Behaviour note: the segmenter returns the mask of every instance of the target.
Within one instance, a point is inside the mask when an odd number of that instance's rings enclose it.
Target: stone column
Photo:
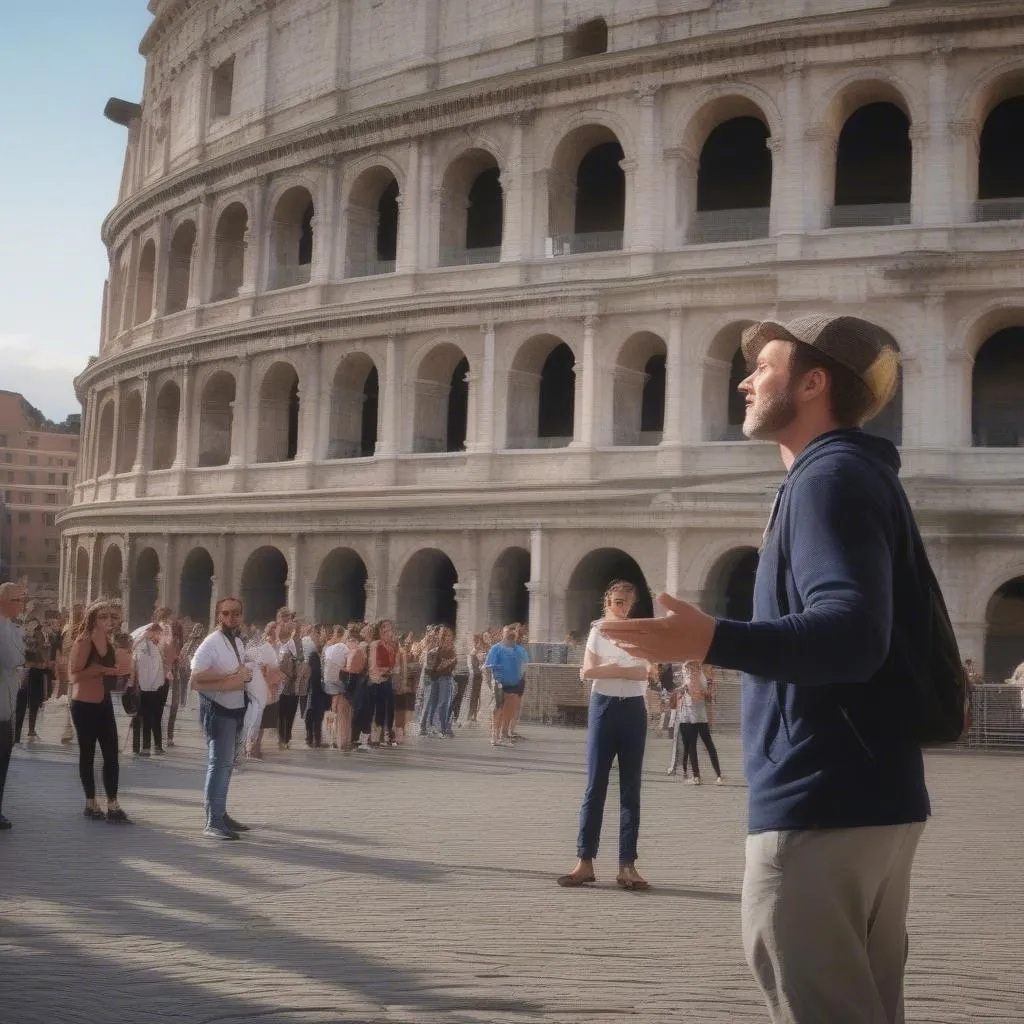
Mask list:
[[[416,269],[422,269],[436,265],[437,238],[432,229],[432,216],[435,205],[433,194],[433,157],[428,145],[421,144],[419,156],[419,180],[415,184],[417,198],[415,203],[410,202],[405,208],[407,212],[412,212],[417,219],[416,240]]]
[[[784,91],[783,124],[781,137],[767,140],[772,153],[772,177],[770,231],[771,235],[802,235],[804,231],[805,148],[804,131],[805,118],[804,99],[804,66],[800,63],[787,63],[784,72]]]
[[[399,194],[399,216],[396,258],[396,273],[413,273],[419,266],[419,244],[420,228],[419,219],[424,213],[417,200],[421,193],[421,140],[415,139],[409,143],[407,164],[408,168],[405,188]]]
[[[547,537],[542,526],[536,526],[531,530],[530,541],[530,579],[527,586],[529,597],[529,635],[532,642],[541,643],[548,642],[550,637],[549,582],[547,576]]]
[[[339,173],[340,165],[337,157],[331,156],[323,160],[322,191],[319,203],[314,209],[313,234],[314,251],[311,272],[311,282],[315,284],[325,284],[336,279],[336,260],[338,231],[339,185]]]
[[[197,214],[196,233],[189,270],[189,287],[186,308],[191,309],[207,303],[211,293],[213,272],[214,226],[212,222],[212,196],[204,192],[201,196]]]
[[[527,132],[533,120],[534,110],[522,109],[513,113],[511,119],[513,127],[511,150],[506,172],[500,175],[504,198],[504,207],[501,260],[506,263],[520,261],[533,255],[535,247],[532,207],[533,199],[530,188],[533,172],[532,154],[527,150]]]
[[[192,399],[193,365],[190,361],[183,366],[181,375],[178,426],[176,437],[176,449],[173,467],[180,471],[184,470],[188,465],[191,454],[191,445],[190,436],[193,417]]]
[[[597,379],[598,369],[596,351],[596,329],[599,322],[597,316],[585,316],[583,323],[583,344],[582,367],[577,370],[577,378],[580,382],[579,390],[580,412],[577,418],[579,423],[579,433],[569,447],[591,449],[595,446],[595,426]]]
[[[980,152],[980,126],[974,119],[948,123],[946,131],[946,138],[948,149],[948,158],[950,201],[949,215],[953,224],[969,223],[976,219],[975,206],[978,184],[978,167]]]
[[[120,413],[122,384],[119,379],[115,385],[113,395],[114,408],[113,415],[113,425],[110,461],[110,475],[114,477],[117,473],[117,469],[120,446],[120,434],[121,430]]]
[[[381,419],[381,431],[376,446],[375,454],[379,457],[395,458],[400,450],[401,396],[401,357],[397,339],[393,336],[389,336],[386,342],[383,386],[381,392],[383,406]]]
[[[635,198],[631,220],[626,225],[630,230],[630,237],[624,240],[623,248],[636,252],[652,252],[659,249],[663,230],[662,186],[657,159],[659,132],[658,128],[659,114],[656,103],[658,87],[655,83],[642,81],[634,84],[633,94],[637,107],[638,132],[633,187],[627,192]]]
[[[949,227],[954,212],[953,197],[952,147],[949,132],[948,58],[951,50],[947,44],[932,49],[928,63],[928,111],[926,124],[911,126],[913,160],[911,223],[937,227]]]
[[[235,400],[232,404],[232,424],[230,466],[243,466],[249,463],[248,427],[249,410],[251,403],[251,357],[245,353],[239,360],[236,382]]]
[[[153,398],[153,383],[152,376],[149,371],[144,371],[141,375],[141,394],[140,431],[136,447],[136,457],[130,472],[137,475],[149,469],[152,461],[151,454],[153,431],[153,426],[149,419],[155,414]]]
[[[368,621],[372,622],[382,617],[381,612],[380,588],[376,576],[368,575],[364,585],[364,597],[365,603],[364,618]]]
[[[477,575],[474,570],[466,574],[466,578],[456,583],[453,588],[455,593],[456,609],[455,642],[457,651],[462,657],[467,648],[468,641],[472,636],[477,620]]]
[[[666,370],[665,409],[662,442],[662,446],[677,446],[682,443],[683,435],[683,320],[684,314],[680,308],[669,311],[666,345]]]
[[[834,204],[836,159],[838,147],[838,135],[825,125],[818,123],[807,127],[803,132],[803,169],[804,188],[803,203],[803,225],[806,232],[821,230],[829,226],[832,208]]]
[[[317,457],[319,450],[317,432],[319,383],[322,379],[322,345],[310,342],[305,345],[300,364],[301,369],[299,384],[299,423],[295,462],[311,462]]]
[[[302,538],[300,534],[292,534],[286,557],[287,558],[288,572],[286,583],[287,593],[287,606],[300,618],[305,615],[305,609],[298,607],[302,589],[302,572],[301,559],[302,547],[301,542]]]
[[[694,219],[696,215],[697,183],[699,164],[699,156],[686,147],[680,146],[664,149],[666,185],[664,190],[665,206],[664,214],[665,230],[665,247],[670,251],[678,250],[690,242]]]
[[[178,554],[178,537],[173,534],[168,534],[165,538],[163,557],[161,561],[161,570],[158,576],[158,601],[160,605],[177,609],[179,595],[177,583],[179,579]]]
[[[75,477],[78,484],[95,478],[96,456],[96,415],[97,409],[96,395],[94,389],[89,389],[85,394],[83,425],[77,471]]]
[[[89,562],[89,575],[87,593],[87,604],[98,598],[100,583],[99,576],[101,568],[99,563],[100,535],[95,533],[92,538],[91,548]]]
[[[266,177],[261,177],[254,182],[249,192],[249,215],[244,242],[244,261],[243,280],[238,294],[250,296],[263,289],[263,254],[265,247],[265,227]]]
[[[495,344],[495,324],[487,323],[480,328],[483,335],[483,358],[480,372],[475,375],[477,398],[476,407],[474,451],[484,453],[494,452],[495,446],[495,419],[499,412],[495,400]]]

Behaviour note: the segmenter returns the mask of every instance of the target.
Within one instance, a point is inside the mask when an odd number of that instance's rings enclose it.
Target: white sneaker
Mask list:
[[[701,777],[694,777],[691,781],[691,785],[697,786],[701,785]]]
[[[724,784],[724,780],[723,776],[719,775],[716,779],[716,785],[720,786]]]

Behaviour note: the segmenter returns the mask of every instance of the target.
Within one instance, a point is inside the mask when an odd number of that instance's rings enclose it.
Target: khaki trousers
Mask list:
[[[768,1006],[773,1024],[903,1024],[903,972],[908,950],[906,923],[913,858],[924,827],[924,822],[891,826],[766,832],[747,836],[742,902],[743,945],[747,959]]]

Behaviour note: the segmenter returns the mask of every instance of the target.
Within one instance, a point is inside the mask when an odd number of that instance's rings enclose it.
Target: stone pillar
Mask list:
[[[299,600],[303,588],[301,584],[303,579],[301,561],[302,547],[301,542],[302,538],[300,534],[292,534],[286,557],[287,558],[288,572],[286,583],[287,593],[287,606],[301,619],[305,614],[305,609],[299,607]]]
[[[805,143],[803,131],[805,121],[804,98],[804,66],[798,63],[787,63],[784,72],[784,91],[783,124],[781,137],[767,140],[772,153],[772,176],[770,230],[771,235],[802,235],[804,231]]]
[[[94,389],[89,389],[85,394],[83,424],[80,445],[80,452],[75,480],[79,484],[95,478],[96,436],[96,397]]]
[[[424,214],[417,200],[421,193],[421,140],[415,139],[409,143],[407,164],[408,168],[404,191],[399,194],[399,216],[396,258],[396,273],[413,273],[419,266],[419,245],[420,227],[419,218]]]
[[[682,443],[683,433],[683,363],[684,359],[683,344],[683,310],[675,309],[669,312],[666,346],[666,369],[665,410],[662,441],[662,446],[677,446]]]
[[[182,368],[180,388],[180,398],[178,424],[176,438],[176,449],[173,467],[180,472],[188,466],[191,453],[190,433],[193,418],[192,399],[193,365],[188,361]]]
[[[691,242],[692,225],[697,211],[697,181],[699,166],[699,156],[686,147],[679,146],[664,149],[666,182],[664,190],[665,204],[664,216],[666,249],[673,252]]]
[[[340,162],[336,156],[329,156],[323,161],[322,189],[318,204],[314,208],[313,233],[313,265],[311,269],[311,283],[324,284],[335,280],[339,230],[338,218],[339,202],[339,180]]]
[[[113,415],[113,427],[111,444],[110,467],[110,476],[116,476],[119,455],[121,426],[120,417],[121,396],[122,386],[119,379],[115,385],[113,393],[114,410]]]
[[[634,173],[635,181],[627,193],[635,197],[631,221],[627,222],[631,237],[624,239],[623,248],[636,252],[653,252],[660,248],[663,224],[662,191],[657,157],[659,112],[656,103],[658,87],[654,82],[642,82],[634,83],[633,94],[637,107],[637,150]]]
[[[928,111],[926,124],[912,126],[911,133],[913,158],[911,223],[937,227],[949,227],[954,210],[953,203],[952,147],[949,132],[950,112],[948,78],[948,59],[951,47],[947,44],[932,49],[928,63]]]
[[[595,442],[595,426],[597,379],[598,370],[596,351],[596,330],[599,319],[595,316],[585,316],[583,323],[583,344],[582,367],[577,369],[578,393],[580,411],[576,418],[579,424],[579,432],[569,446],[576,448],[593,449]]]
[[[244,261],[243,280],[238,294],[251,296],[262,289],[263,279],[263,254],[265,247],[265,225],[266,179],[262,177],[254,182],[250,190],[249,199],[249,215],[244,242]]]
[[[364,585],[364,594],[365,604],[364,617],[366,621],[373,622],[383,617],[381,613],[380,589],[376,576],[368,575]]]
[[[455,642],[457,651],[462,659],[475,629],[478,617],[477,600],[477,575],[475,571],[470,571],[466,576],[465,580],[461,580],[454,585],[456,608]]]
[[[834,201],[836,160],[838,147],[838,136],[831,128],[819,123],[807,127],[803,132],[803,177],[804,183],[803,206],[803,225],[806,232],[821,230],[829,226]]]
[[[319,450],[317,433],[319,405],[318,400],[319,383],[322,379],[322,345],[309,342],[304,348],[300,364],[299,397],[299,423],[295,462],[311,462],[316,458]]]
[[[89,576],[87,592],[87,604],[97,599],[99,592],[100,583],[99,576],[101,568],[99,562],[100,536],[95,533],[92,538],[91,548],[89,562]]]
[[[550,636],[549,582],[547,576],[547,537],[543,528],[536,525],[531,531],[530,540],[530,579],[527,585],[529,597],[529,635],[532,642],[540,643],[549,642]]]
[[[480,372],[475,375],[477,397],[476,406],[474,451],[485,453],[493,452],[495,448],[495,419],[499,412],[495,399],[495,344],[495,324],[486,322],[481,328],[483,339],[483,358]]]
[[[164,314],[166,306],[166,298],[169,268],[170,242],[168,227],[168,218],[165,213],[158,218],[155,245],[154,276],[150,320],[156,319]]]
[[[515,262],[531,257],[535,251],[534,227],[532,213],[533,198],[530,186],[533,176],[532,155],[527,148],[527,132],[533,120],[534,110],[522,109],[513,113],[511,119],[513,127],[511,150],[506,172],[501,175],[504,204],[501,261],[506,262]]]
[[[377,441],[375,454],[379,457],[396,458],[400,449],[400,425],[402,421],[401,398],[401,356],[397,339],[393,336],[389,336],[386,342],[383,387],[381,388],[382,408],[380,436]]]
[[[976,221],[975,204],[977,198],[980,148],[980,125],[974,120],[949,122],[946,132],[948,155],[950,202],[949,216],[955,225]]]
[[[665,566],[664,591],[670,595],[678,595],[680,583],[680,530],[673,528],[665,531],[664,535],[666,547],[665,554]],[[652,601],[654,605],[654,612],[657,617],[665,614],[664,609],[656,602],[657,590],[652,593]]]
[[[153,426],[150,421],[151,417],[155,414],[153,398],[153,383],[152,376],[149,371],[143,371],[141,378],[142,386],[140,390],[141,404],[139,435],[136,447],[136,457],[130,472],[137,475],[148,469],[152,461],[151,454],[153,431]]]
[[[423,144],[420,149],[419,168],[419,181],[415,183],[417,200],[406,204],[405,210],[415,216],[418,222],[416,232],[416,269],[422,269],[436,265],[437,235],[432,231],[433,223],[432,216],[435,211],[434,191],[432,187],[433,161],[432,154],[427,144]]]
[[[245,353],[239,360],[236,382],[235,400],[232,404],[232,424],[230,466],[246,466],[249,461],[248,425],[251,400],[251,358]]]
[[[214,236],[215,227],[212,223],[212,196],[206,192],[201,197],[197,213],[196,234],[190,263],[189,286],[186,308],[190,309],[208,303],[212,286],[215,241]]]

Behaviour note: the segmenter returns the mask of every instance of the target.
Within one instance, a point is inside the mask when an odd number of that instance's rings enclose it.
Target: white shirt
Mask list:
[[[234,638],[234,653],[232,649],[232,641],[220,630],[216,630],[202,641],[192,658],[191,667],[193,672],[212,670],[219,674],[231,674],[239,668],[240,658],[245,658],[241,640]],[[204,694],[220,706],[230,709],[242,709],[245,703],[243,690],[236,691],[208,692]]]
[[[681,699],[678,711],[678,721],[683,723],[698,724],[709,722],[705,697],[708,689],[706,677],[698,662],[690,660],[681,664],[677,678],[681,688]]]
[[[252,676],[245,688],[251,699],[258,702],[265,707],[270,701],[270,689],[263,671],[263,667],[276,666],[280,663],[277,649],[268,640],[263,642],[248,648],[243,656],[244,663],[252,669]]]
[[[323,656],[323,671],[324,679],[332,684],[337,683],[341,673],[345,668],[349,654],[349,648],[343,641],[324,647]]]
[[[134,644],[133,653],[136,674],[140,690],[148,692],[153,692],[159,689],[165,681],[165,677],[162,652],[158,644],[154,643],[143,634],[143,638]]]
[[[625,668],[646,667],[646,662],[627,653],[603,636],[595,623],[591,628],[586,645],[586,649],[596,655],[602,663],[612,662]],[[644,697],[647,686],[646,681],[626,678],[603,678],[593,680],[592,692],[607,696],[623,698],[632,697]]]

